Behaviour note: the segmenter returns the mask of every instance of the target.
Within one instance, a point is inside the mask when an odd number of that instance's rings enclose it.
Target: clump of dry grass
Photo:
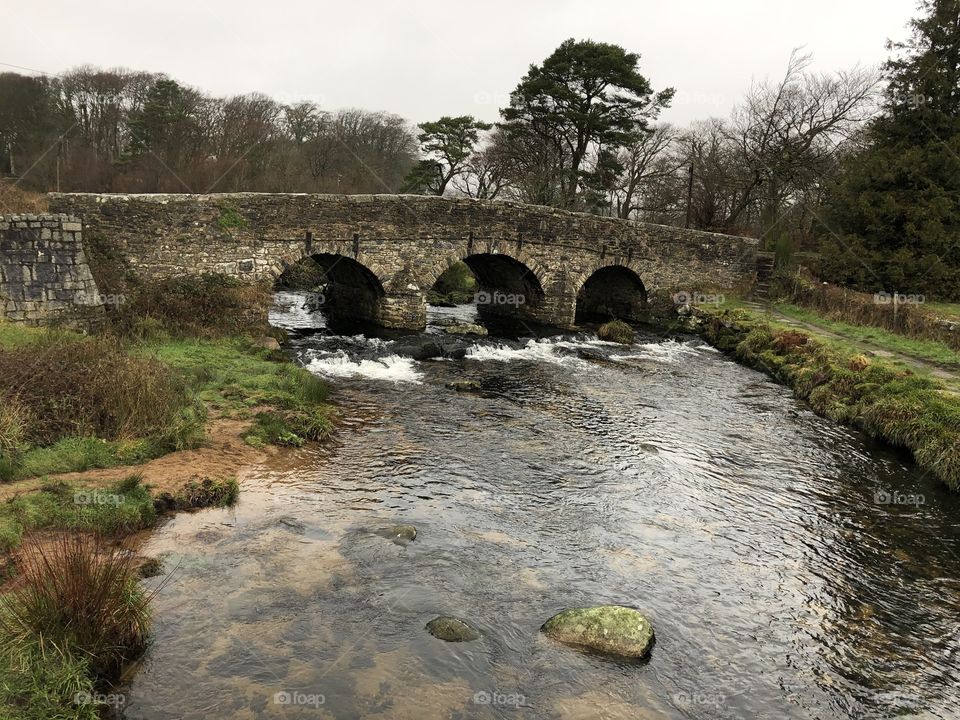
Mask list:
[[[183,383],[170,369],[158,361],[129,354],[118,340],[108,337],[85,338],[65,333],[48,333],[37,342],[15,348],[0,348],[0,392],[6,420],[0,423],[0,435],[5,424],[10,442],[46,445],[65,437],[94,436],[112,441],[167,434],[191,400]],[[18,408],[14,414],[9,408]]]
[[[46,197],[41,194],[26,190],[12,183],[5,181],[0,181],[0,215],[47,212],[48,206]]]

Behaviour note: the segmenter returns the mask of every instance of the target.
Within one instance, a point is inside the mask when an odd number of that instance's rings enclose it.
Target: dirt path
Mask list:
[[[195,449],[170,453],[143,464],[53,475],[43,479],[35,478],[0,485],[0,501],[36,489],[43,483],[52,480],[66,480],[88,487],[102,487],[134,474],[142,475],[145,484],[149,485],[154,495],[165,490],[174,494],[193,478],[220,478],[236,476],[244,467],[260,462],[279,450],[272,447],[261,449],[253,448],[243,440],[242,435],[251,426],[248,420],[221,419],[214,419],[207,428],[207,435],[203,446]]]
[[[891,350],[870,342],[848,337],[821,325],[796,319],[784,314],[771,304],[753,301],[746,303],[751,310],[767,315],[779,323],[807,330],[814,334],[840,340],[874,356],[897,360],[922,373],[929,374],[945,382],[955,391],[960,391],[960,372],[955,368],[927,360],[908,353]]]

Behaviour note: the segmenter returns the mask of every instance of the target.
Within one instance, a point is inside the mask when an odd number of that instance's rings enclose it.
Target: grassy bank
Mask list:
[[[121,541],[128,535],[153,526],[163,511],[233,504],[239,492],[235,478],[191,482],[175,495],[165,493],[154,496],[136,474],[112,484],[97,488],[62,482],[51,482],[0,505],[0,552],[4,553],[3,572],[7,586],[0,598],[0,717],[30,720],[98,718],[110,698],[109,685],[117,679],[124,666],[144,651],[149,633],[149,595],[138,583],[145,567],[135,554],[125,549]]]
[[[242,439],[255,448],[270,444],[298,446],[327,436],[332,426],[327,384],[290,362],[263,339],[266,290],[215,277],[145,283],[131,281],[122,268],[99,265],[98,271],[123,284],[112,289],[128,301],[109,310],[105,330],[91,338],[71,331],[33,329],[0,322],[0,480],[8,500],[0,503],[0,563],[7,586],[0,596],[0,717],[36,720],[51,718],[86,719],[99,717],[120,670],[144,650],[149,632],[149,596],[140,585],[136,555],[122,549],[123,537],[153,525],[163,512],[233,503],[239,492],[235,478],[195,476],[152,488],[135,475],[114,483],[91,477],[72,483],[48,479],[49,475],[141,463],[177,450],[205,447],[211,427],[245,427]],[[197,472],[190,456],[188,474]]]
[[[811,310],[787,303],[775,303],[773,308],[787,317],[806,323],[814,324],[853,342],[874,345],[883,349],[917,358],[932,363],[960,369],[960,352],[941,341],[911,337],[878,327],[857,325],[829,318]]]
[[[71,331],[43,330],[0,322],[0,482],[141,463],[170,452],[202,446],[208,418],[225,416],[250,420],[246,441],[256,447],[272,444],[297,446],[327,436],[331,426],[326,384],[308,372],[289,363],[281,352],[265,348],[258,318],[265,317],[263,288],[238,285],[227,278],[204,277],[124,285],[130,300],[111,313],[106,333],[90,338]]]
[[[791,275],[778,277],[771,290],[784,302],[811,311],[824,318],[857,327],[869,326],[914,339],[939,343],[947,346],[955,351],[960,351],[960,313],[956,304],[944,304],[928,303],[923,296],[910,296],[894,300],[892,295],[882,293],[875,295],[819,282],[808,273],[802,271]]]
[[[713,345],[749,366],[767,373],[793,389],[796,396],[806,401],[821,416],[862,429],[870,435],[911,451],[917,463],[955,490],[960,490],[960,399],[938,381],[849,350],[842,342],[836,343],[770,322],[759,314],[743,310],[699,310],[697,317],[698,331]]]

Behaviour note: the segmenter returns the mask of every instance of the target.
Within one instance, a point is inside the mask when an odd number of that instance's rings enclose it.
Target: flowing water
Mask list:
[[[814,415],[783,388],[699,343],[648,338],[629,348],[605,344],[586,334],[475,342],[463,360],[415,361],[392,352],[404,340],[318,334],[300,336],[292,351],[312,372],[331,377],[343,421],[334,443],[289,454],[243,474],[237,507],[178,515],[153,534],[144,551],[162,555],[172,576],[156,600],[155,643],[125,692],[127,718],[823,718],[960,718],[960,503],[903,457]],[[618,662],[557,645],[537,631],[546,618],[567,607],[607,603],[635,606],[651,618],[658,639],[646,663]],[[446,614],[462,617],[484,633],[475,643],[444,643],[424,631],[430,618]],[[284,294],[273,318],[289,327],[316,325],[295,294]],[[420,533],[413,543],[398,545],[370,531],[400,523],[415,524]],[[479,380],[481,394],[456,393],[447,382]],[[469,320],[463,308],[443,312]]]

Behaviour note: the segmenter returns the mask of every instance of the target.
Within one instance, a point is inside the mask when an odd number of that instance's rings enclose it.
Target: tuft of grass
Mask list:
[[[49,543],[38,543],[25,548],[16,561],[18,581],[0,597],[0,654],[12,659],[32,655],[61,657],[67,663],[82,662],[95,684],[117,679],[125,665],[139,656],[146,648],[150,625],[150,595],[139,586],[134,554],[87,534],[62,534]]]
[[[86,659],[56,650],[45,652],[34,645],[23,647],[12,646],[0,649],[0,717],[21,720],[101,720],[100,708],[94,703],[76,704],[76,698],[92,697],[96,690],[93,677],[89,673],[89,664]]]
[[[239,485],[236,478],[211,478],[206,477],[192,480],[176,494],[166,492],[160,494],[155,502],[155,506],[158,510],[165,511],[187,510],[208,507],[224,507],[234,504],[239,496]]]
[[[600,326],[597,332],[598,339],[623,344],[632,344],[635,338],[635,334],[633,328],[625,322],[614,319]]]
[[[732,354],[743,363],[765,372],[792,388],[798,397],[807,401],[819,415],[860,428],[873,436],[910,450],[918,464],[930,471],[954,490],[960,490],[960,398],[935,379],[919,375],[800,332],[778,328],[747,312],[716,311],[704,314],[707,321],[701,326],[702,335],[716,347]]]

